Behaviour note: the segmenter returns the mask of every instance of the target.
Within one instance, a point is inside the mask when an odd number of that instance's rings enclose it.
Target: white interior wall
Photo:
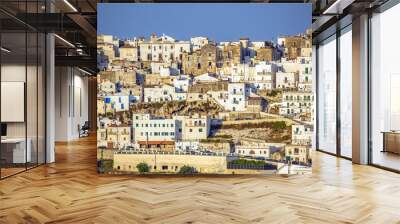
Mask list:
[[[70,67],[56,67],[56,76],[55,107],[55,126],[56,131],[55,136],[55,141],[67,141],[79,138],[78,125],[83,125],[88,119],[88,78],[81,72],[78,69]]]
[[[1,81],[10,82],[12,81],[25,82],[26,69],[25,64],[21,65],[19,64],[5,64],[1,66]],[[23,122],[7,122],[7,137],[25,137],[25,123]],[[7,110],[7,108],[2,108],[2,110]]]
[[[20,112],[24,114],[26,109],[26,120],[19,122],[7,122],[7,138],[25,138],[25,134],[29,140],[31,150],[32,160],[34,162],[39,159],[38,163],[44,163],[44,153],[45,148],[44,135],[45,134],[44,127],[44,116],[43,112],[44,108],[44,90],[43,75],[40,65],[38,68],[35,64],[34,66],[16,63],[6,63],[1,66],[2,74],[2,82],[22,82],[26,84],[26,108],[24,104],[21,109],[19,108],[1,107],[2,113],[16,113],[12,110],[23,110],[18,112]],[[24,94],[24,90],[20,90],[20,94]],[[8,96],[3,94],[2,98]]]

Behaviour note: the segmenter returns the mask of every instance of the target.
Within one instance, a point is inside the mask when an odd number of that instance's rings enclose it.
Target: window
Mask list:
[[[370,106],[371,104],[370,118],[371,122],[370,127],[372,146],[372,163],[393,169],[400,170],[399,154],[390,153],[390,149],[396,151],[400,145],[396,144],[390,144],[390,142],[399,141],[399,136],[392,134],[386,134],[392,140],[386,141],[386,148],[384,145],[384,136],[382,132],[389,132],[392,130],[400,131],[400,66],[398,54],[400,50],[400,45],[397,44],[400,37],[397,26],[400,19],[400,3],[383,12],[375,15],[371,18],[371,53],[371,65],[372,69],[371,74],[371,91]],[[385,147],[388,152],[381,152]]]
[[[321,44],[318,49],[318,91],[319,96],[318,99],[318,136],[318,149],[332,153],[336,153],[336,36],[334,35]]]
[[[351,25],[345,30],[343,30],[340,39],[340,104],[340,145],[340,149],[341,155],[350,158],[352,157],[352,34]]]
[[[162,170],[168,170],[168,166],[167,165],[163,165],[162,168]]]
[[[203,132],[203,129],[201,128],[199,128],[199,132]]]

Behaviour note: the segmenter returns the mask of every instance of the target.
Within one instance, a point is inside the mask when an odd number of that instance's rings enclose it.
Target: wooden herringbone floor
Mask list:
[[[324,223],[400,223],[400,175],[381,170],[373,167],[353,165],[348,161],[320,153],[315,153],[313,175],[286,177],[275,176],[255,177],[242,176],[230,177],[167,177],[99,176],[96,172],[96,143],[94,137],[66,144],[57,144],[57,163],[40,167],[10,178],[0,181],[0,223],[173,223]]]

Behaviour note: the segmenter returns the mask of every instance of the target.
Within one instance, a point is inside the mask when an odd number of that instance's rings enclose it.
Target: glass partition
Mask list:
[[[340,149],[341,155],[348,158],[352,158],[352,31],[351,25],[341,31],[340,42],[340,50],[339,48],[340,56],[340,108]]]
[[[319,45],[318,50],[318,109],[318,131],[317,135],[318,141],[318,149],[324,151],[331,153],[336,153],[336,36],[334,35]]]
[[[1,54],[1,104],[1,145],[1,171],[2,177],[8,176],[26,170],[26,162],[30,162],[30,151],[26,151],[26,128],[25,106],[27,65],[26,67],[27,54],[26,41],[26,32],[16,32],[4,33],[1,34],[1,45],[2,49]]]
[[[399,98],[400,94],[400,64],[398,58],[398,54],[400,47],[397,43],[400,38],[400,34],[397,29],[400,18],[400,3],[387,10],[379,14],[374,15],[371,19],[371,99],[371,111],[370,118],[371,122],[372,158],[372,163],[376,165],[396,170],[400,170],[400,102]]]
[[[45,63],[45,35],[17,18],[22,17],[27,13],[40,13],[43,9],[44,1],[25,2],[7,1],[1,1],[0,7],[6,10],[16,12],[15,16],[11,14],[0,12],[0,44],[1,50],[0,65],[1,97],[0,102],[1,120],[0,169],[0,177],[3,178],[26,170],[41,164],[45,163],[45,71],[44,67]]]

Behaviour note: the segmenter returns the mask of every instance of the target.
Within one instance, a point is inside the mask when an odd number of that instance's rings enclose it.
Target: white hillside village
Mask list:
[[[149,38],[137,37],[130,39],[122,39],[109,35],[101,35],[97,36],[98,48],[98,66],[101,71],[98,75],[98,131],[97,131],[99,171],[106,173],[133,173],[142,172],[142,166],[148,173],[162,173],[247,174],[303,174],[311,171],[311,141],[313,129],[314,109],[314,96],[312,91],[311,44],[310,30],[303,34],[279,37],[275,43],[269,40],[253,41],[245,37],[233,42],[215,42],[206,37],[193,37],[188,40],[178,40],[164,34],[160,36],[153,34]]]

